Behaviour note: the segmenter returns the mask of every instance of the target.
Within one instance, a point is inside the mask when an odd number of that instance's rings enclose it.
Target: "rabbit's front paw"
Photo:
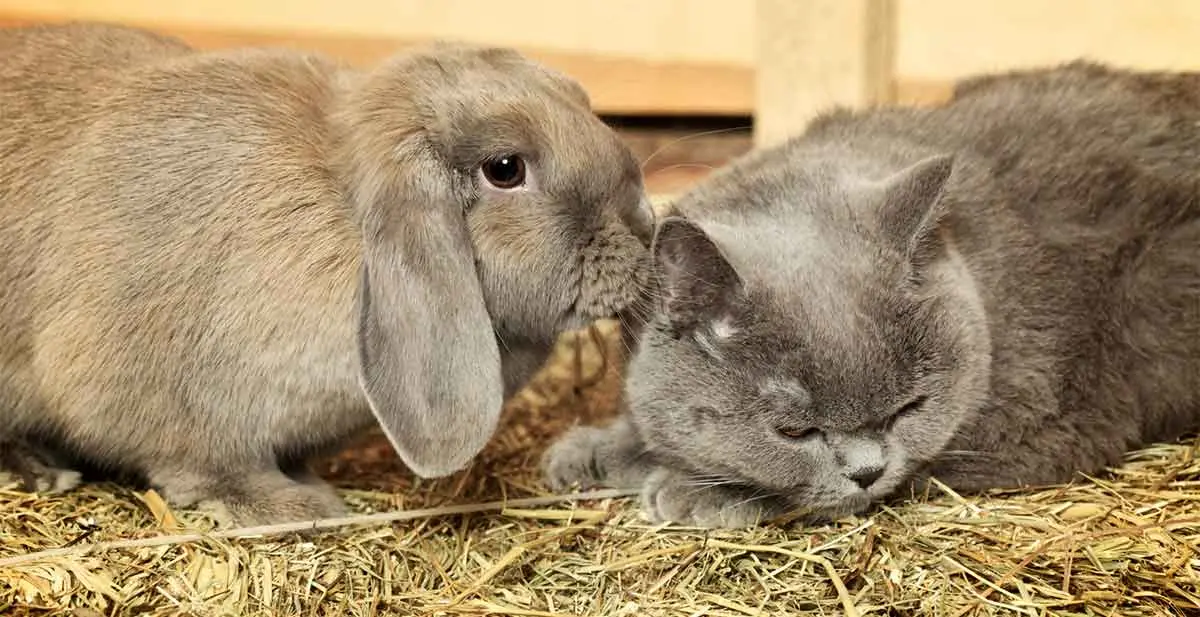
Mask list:
[[[151,476],[151,482],[158,487],[167,501],[181,507],[194,506],[209,514],[223,526],[252,526],[312,520],[344,516],[347,512],[346,505],[330,485],[311,474],[297,474],[293,478],[277,469],[252,471],[248,470],[233,479],[226,475],[206,474],[194,472],[160,472]]]
[[[687,476],[666,468],[658,468],[646,479],[641,495],[642,512],[654,523],[668,522],[689,526],[705,528],[739,528],[752,527],[784,514],[786,510],[786,504],[776,496],[748,487],[729,485],[716,485],[707,480],[692,479]]]
[[[50,453],[20,442],[6,441],[0,443],[0,485],[20,484],[26,492],[51,494],[69,491],[79,485],[82,480],[82,474],[63,465]]]
[[[226,505],[239,524],[252,526],[286,522],[305,521],[346,516],[348,510],[345,504],[329,485],[303,484],[295,484],[279,487],[257,498],[241,500],[225,500]]]

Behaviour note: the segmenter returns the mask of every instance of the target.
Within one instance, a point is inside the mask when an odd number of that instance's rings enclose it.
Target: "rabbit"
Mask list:
[[[550,446],[542,462],[551,486],[602,485],[641,490],[642,512],[653,521],[712,527],[748,527],[788,517],[817,522],[865,512],[882,502],[924,492],[935,478],[960,493],[1065,483],[1120,463],[1125,453],[1144,444],[1180,439],[1200,429],[1200,171],[1200,73],[1135,72],[1082,61],[1052,67],[978,76],[961,83],[951,101],[935,106],[829,110],[784,144],[750,153],[701,182],[658,221],[652,251],[657,264],[655,309],[626,371],[626,411],[610,425],[576,427]]]
[[[101,22],[63,22],[0,30],[0,435],[0,443],[23,444],[25,467],[51,471],[47,484],[69,489],[73,479],[57,452],[83,467],[139,478],[176,507],[211,507],[229,523],[251,525],[340,516],[347,505],[308,465],[361,432],[379,425],[406,466],[422,478],[444,477],[466,468],[490,439],[504,402],[532,376],[561,332],[634,310],[648,282],[650,238],[654,221],[638,161],[617,134],[592,111],[588,94],[576,80],[507,48],[443,40],[399,52],[367,71],[322,55],[286,49],[197,50],[176,38],[135,27]]]

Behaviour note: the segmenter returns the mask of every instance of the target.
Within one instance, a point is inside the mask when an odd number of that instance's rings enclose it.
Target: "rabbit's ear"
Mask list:
[[[372,410],[398,453],[411,470],[423,477],[442,477],[466,467],[494,433],[504,399],[499,350],[477,273],[462,203],[453,196],[450,176],[429,163],[406,171],[403,181],[360,188],[364,247],[361,274],[358,340],[361,383]]]

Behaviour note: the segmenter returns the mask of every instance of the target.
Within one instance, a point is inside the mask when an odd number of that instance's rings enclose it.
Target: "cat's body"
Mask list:
[[[578,428],[552,448],[545,461],[551,482],[643,486],[644,507],[654,518],[706,525],[740,525],[795,509],[837,516],[906,491],[930,475],[961,491],[1063,482],[1116,463],[1130,447],[1179,437],[1200,426],[1200,75],[1136,75],[1080,63],[1050,69],[965,81],[946,105],[929,108],[826,113],[790,143],[744,157],[675,204],[682,217],[662,223],[656,243],[664,299],[628,369],[628,413],[609,428]]]

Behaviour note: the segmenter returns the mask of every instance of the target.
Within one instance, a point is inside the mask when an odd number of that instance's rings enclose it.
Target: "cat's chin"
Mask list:
[[[860,491],[835,499],[825,499],[815,502],[810,495],[796,495],[789,497],[793,511],[801,517],[807,524],[827,524],[843,518],[859,515],[871,508],[874,501],[868,491]]]

